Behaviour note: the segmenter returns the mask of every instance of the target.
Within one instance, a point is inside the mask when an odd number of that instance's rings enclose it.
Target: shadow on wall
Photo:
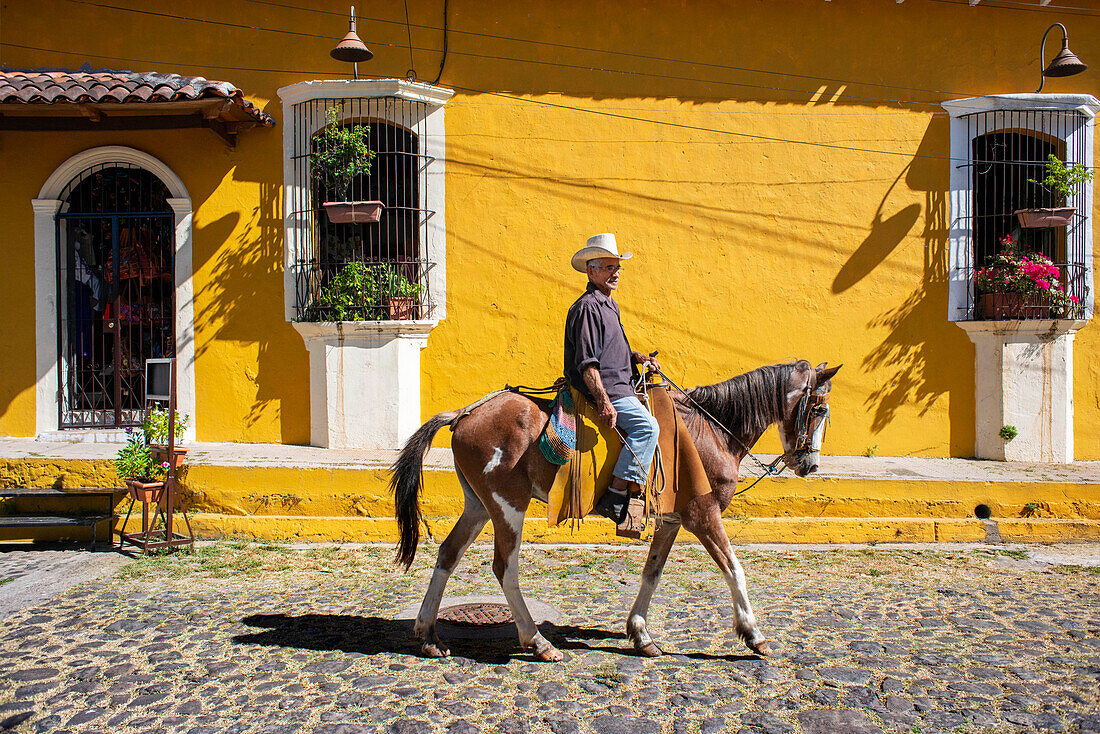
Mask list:
[[[197,297],[196,321],[213,332],[204,331],[195,355],[200,357],[215,344],[231,344],[242,350],[255,344],[256,354],[242,352],[238,365],[245,374],[230,376],[229,384],[246,391],[241,400],[248,400],[247,390],[255,390],[243,420],[245,432],[262,421],[279,425],[280,439],[283,443],[308,443],[309,391],[287,389],[296,382],[288,356],[304,353],[300,339],[288,326],[286,330],[272,329],[272,314],[282,323],[282,224],[279,183],[261,180],[257,183],[259,204],[247,214],[229,214],[200,228],[205,250],[214,258],[208,264],[210,275]],[[220,440],[259,440],[245,435],[224,437]],[[246,226],[238,226],[243,215]],[[232,371],[234,364],[224,365]]]
[[[946,194],[950,161],[935,159],[948,149],[948,121],[935,117],[930,123],[914,159],[906,169],[906,185],[912,190],[925,190],[923,282],[898,306],[870,318],[867,327],[888,330],[887,336],[863,361],[864,370],[887,373],[889,377],[863,401],[873,411],[872,430],[877,433],[887,428],[901,407],[913,404],[923,417],[946,394],[950,428],[949,447],[950,455],[969,455],[973,448],[973,411],[972,348],[964,332],[947,320],[947,230],[948,210]],[[916,221],[920,207],[914,204],[883,221],[880,206],[870,235],[844,265],[834,280],[833,292],[843,292],[875,269],[898,245]]]

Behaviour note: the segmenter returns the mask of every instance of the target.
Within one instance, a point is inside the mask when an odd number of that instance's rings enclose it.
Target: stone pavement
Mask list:
[[[567,654],[563,664],[536,664],[513,639],[452,639],[453,658],[437,660],[418,658],[409,623],[394,617],[423,596],[436,547],[423,546],[409,575],[392,570],[392,546],[290,546],[221,542],[202,545],[195,556],[176,554],[130,562],[111,576],[79,584],[51,600],[37,600],[0,621],[0,732],[299,732],[306,734],[477,732],[637,734],[792,733],[1100,731],[1100,548],[1096,544],[1049,547],[1010,545],[925,546],[749,547],[740,550],[758,620],[778,652],[768,660],[752,657],[730,631],[730,597],[709,558],[697,545],[675,546],[650,617],[650,631],[669,654],[657,659],[636,658],[623,633],[625,613],[635,594],[644,546],[542,546],[525,548],[521,582],[528,596],[558,609],[561,621],[543,626],[544,634]],[[450,580],[450,595],[500,594],[491,572],[491,548],[479,542]],[[0,553],[0,583],[30,562],[71,575],[71,564]]]

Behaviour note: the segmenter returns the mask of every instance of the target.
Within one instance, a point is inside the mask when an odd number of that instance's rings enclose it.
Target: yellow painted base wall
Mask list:
[[[946,480],[916,480],[810,479],[765,479],[727,508],[725,526],[735,543],[764,542],[803,543],[1038,541],[1100,540],[1100,501],[1094,484],[1064,482],[961,482]],[[300,542],[397,542],[398,532],[385,470],[193,466],[183,475],[180,494],[198,538],[237,537]],[[39,459],[0,463],[0,484],[10,484],[16,475],[23,486],[70,487],[115,485],[109,463]],[[449,532],[462,509],[462,493],[453,471],[426,470],[420,505],[429,536],[439,543]],[[580,523],[547,527],[544,504],[533,501],[523,525],[526,542],[620,542],[611,523],[594,516]],[[102,514],[103,498],[0,500],[0,514],[54,514],[76,509]],[[52,538],[87,539],[89,532],[0,529],[0,542]],[[117,532],[130,505],[128,496],[120,495],[114,527]],[[975,508],[982,503],[990,509],[995,524],[975,519]],[[140,530],[140,504],[126,526],[131,531]],[[99,525],[100,539],[106,537],[106,523]]]
[[[635,257],[624,271],[618,297],[633,346],[659,355],[670,376],[685,385],[714,382],[760,365],[799,358],[845,365],[835,381],[829,454],[970,456],[974,446],[974,350],[964,332],[947,321],[948,119],[940,101],[1035,88],[1037,43],[1050,22],[1065,20],[1080,58],[1100,59],[1100,18],[1033,7],[1026,12],[989,4],[795,0],[745,2],[637,0],[492,3],[458,0],[448,4],[448,53],[440,82],[457,90],[446,110],[447,319],[432,333],[422,356],[423,417],[466,404],[507,383],[548,384],[560,373],[563,314],[584,285],[567,261],[592,233],[611,231]],[[328,47],[345,32],[346,5],[326,0],[301,10],[229,0],[168,4],[120,0],[118,9],[67,3],[56,13],[31,0],[4,4],[4,41],[2,61],[9,67],[104,66],[196,74],[234,82],[281,127],[246,132],[233,150],[208,131],[86,133],[0,132],[0,244],[5,260],[0,306],[0,436],[34,434],[34,293],[31,200],[56,166],[76,152],[104,144],[130,145],[160,158],[184,180],[195,207],[194,268],[198,440],[308,443],[308,360],[302,340],[283,319],[281,109],[275,90],[294,81],[345,76],[349,69],[327,57]],[[1076,457],[1100,460],[1100,330],[1089,324],[1075,339]],[[362,10],[359,33],[378,54],[362,73],[403,78],[409,65],[403,7],[381,5]],[[418,77],[432,80],[441,65],[443,2],[410,3]],[[1096,93],[1095,71],[1047,83],[1051,92]],[[768,434],[759,449],[776,450],[777,437]]]

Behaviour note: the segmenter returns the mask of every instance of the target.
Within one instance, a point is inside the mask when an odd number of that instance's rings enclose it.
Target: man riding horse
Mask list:
[[[635,394],[631,379],[635,365],[660,369],[656,358],[631,349],[620,320],[620,310],[612,295],[618,288],[622,261],[632,258],[632,252],[619,254],[614,234],[606,233],[589,237],[585,247],[572,256],[572,268],[589,276],[586,291],[570,307],[566,319],[564,345],[564,374],[574,388],[580,391],[596,408],[599,418],[620,434],[625,445],[614,467],[612,482],[595,507],[596,511],[612,520],[621,527],[626,523],[630,497],[642,495],[659,437],[657,420]]]

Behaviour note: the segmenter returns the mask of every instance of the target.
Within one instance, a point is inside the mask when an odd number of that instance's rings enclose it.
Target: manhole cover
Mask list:
[[[468,603],[451,606],[440,610],[437,618],[438,622],[457,627],[486,627],[513,624],[514,620],[508,605],[496,603]]]

